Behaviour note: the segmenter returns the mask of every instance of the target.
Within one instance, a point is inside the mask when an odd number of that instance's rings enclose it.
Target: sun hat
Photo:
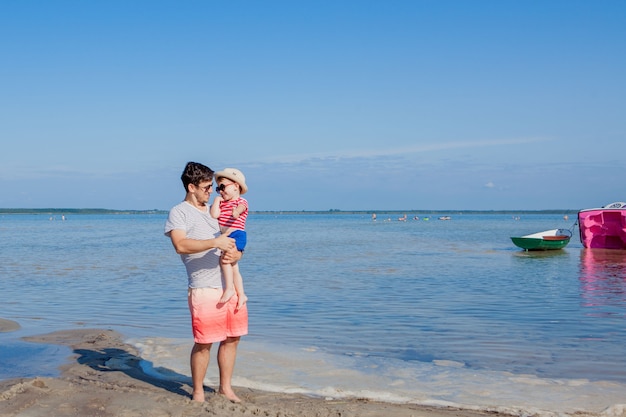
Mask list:
[[[248,190],[248,188],[245,182],[245,177],[243,173],[237,169],[233,168],[225,168],[225,169],[214,174],[216,181],[222,178],[226,178],[230,180],[239,184],[241,189],[240,193],[241,195],[245,194]]]

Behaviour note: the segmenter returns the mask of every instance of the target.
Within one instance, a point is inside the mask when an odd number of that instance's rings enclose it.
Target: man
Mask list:
[[[181,177],[186,193],[185,200],[170,210],[165,226],[165,234],[169,236],[177,253],[180,254],[188,275],[188,301],[192,322],[194,342],[190,360],[193,387],[192,400],[201,402],[205,401],[204,381],[208,367],[212,343],[220,342],[217,358],[220,380],[218,392],[233,402],[240,402],[231,385],[238,344],[241,336],[246,335],[248,331],[248,313],[245,304],[237,310],[237,295],[224,304],[219,302],[223,292],[223,282],[220,265],[220,256],[223,251],[227,262],[237,262],[242,254],[237,250],[233,239],[221,234],[217,220],[211,217],[207,206],[212,188],[214,172],[206,166],[195,162],[188,162]]]

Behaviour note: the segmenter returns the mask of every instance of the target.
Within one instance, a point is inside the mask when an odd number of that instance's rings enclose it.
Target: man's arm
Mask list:
[[[190,239],[186,237],[186,232],[183,230],[176,229],[169,232],[170,238],[175,249],[178,254],[191,254],[217,248],[226,252],[237,252],[234,239],[230,238],[226,235],[221,235],[218,237],[212,239],[202,240]]]

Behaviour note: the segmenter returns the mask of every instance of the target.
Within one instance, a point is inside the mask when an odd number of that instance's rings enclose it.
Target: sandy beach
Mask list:
[[[257,416],[342,417],[353,416],[372,417],[376,416],[395,417],[450,417],[459,416],[476,417],[496,414],[446,408],[433,408],[410,404],[395,404],[375,402],[361,399],[327,399],[238,388],[237,392],[243,402],[236,404],[215,393],[214,387],[206,387],[207,401],[201,404],[190,401],[190,386],[188,381],[159,380],[145,373],[140,366],[141,359],[134,347],[122,342],[121,335],[111,330],[83,329],[54,332],[25,339],[31,342],[68,345],[72,348],[73,354],[68,364],[62,367],[59,378],[44,378],[16,379],[0,382],[0,416],[12,417],[23,416],[114,416],[123,417],[146,416]],[[3,320],[0,326],[4,331],[15,328],[13,322]]]

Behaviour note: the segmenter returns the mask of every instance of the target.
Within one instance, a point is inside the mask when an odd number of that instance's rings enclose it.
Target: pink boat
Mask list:
[[[601,208],[586,209],[578,212],[578,221],[581,243],[586,248],[619,249],[626,250],[626,202],[615,202]]]

